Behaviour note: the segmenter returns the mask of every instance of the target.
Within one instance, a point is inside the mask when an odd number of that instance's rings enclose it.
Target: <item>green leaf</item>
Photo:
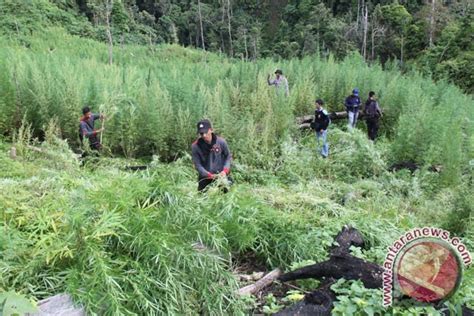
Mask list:
[[[37,307],[29,300],[23,296],[13,292],[8,292],[0,296],[0,300],[2,300],[2,297],[6,296],[5,302],[3,306],[3,316],[10,316],[23,315],[27,313],[33,313],[38,311]]]

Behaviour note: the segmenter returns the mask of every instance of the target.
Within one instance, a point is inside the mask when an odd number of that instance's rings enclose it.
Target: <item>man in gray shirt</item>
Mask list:
[[[270,75],[267,76],[267,79],[268,85],[274,85],[276,88],[278,92],[283,91],[284,91],[286,97],[288,97],[289,93],[288,81],[287,80],[285,76],[283,76],[282,70],[278,69],[274,72],[276,76],[275,79],[270,79]]]
[[[198,173],[198,191],[202,191],[210,184],[220,177],[225,177],[229,179],[228,176],[230,172],[230,165],[232,157],[226,141],[222,138],[214,134],[210,120],[205,119],[197,122],[197,131],[199,135],[198,139],[192,143],[192,157],[194,165]]]

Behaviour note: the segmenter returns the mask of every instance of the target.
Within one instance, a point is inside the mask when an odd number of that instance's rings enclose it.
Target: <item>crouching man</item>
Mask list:
[[[199,138],[192,144],[192,157],[194,165],[198,173],[198,191],[204,191],[208,185],[222,177],[232,182],[229,176],[230,170],[230,165],[232,157],[226,141],[222,138],[214,134],[210,120],[205,119],[197,122],[197,133],[199,134]],[[227,193],[227,188],[223,190]]]

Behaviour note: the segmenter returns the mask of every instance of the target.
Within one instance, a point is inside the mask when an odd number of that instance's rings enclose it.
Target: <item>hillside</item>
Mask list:
[[[62,28],[47,28],[33,36],[0,37],[0,185],[1,225],[0,291],[14,291],[30,299],[37,300],[66,291],[91,314],[109,315],[204,314],[208,315],[271,313],[292,302],[286,290],[282,295],[240,298],[234,294],[241,285],[234,275],[246,267],[268,271],[278,266],[287,272],[310,262],[324,262],[338,232],[345,225],[352,225],[363,234],[367,246],[352,250],[357,256],[382,265],[388,246],[403,233],[415,227],[432,226],[449,230],[453,236],[459,236],[470,251],[474,249],[473,200],[474,115],[471,97],[445,81],[435,83],[415,71],[402,75],[396,67],[368,66],[359,54],[352,54],[340,61],[316,56],[286,60],[260,59],[252,62],[169,44],[146,46],[127,44],[113,47],[113,63],[109,65],[108,44],[70,34]],[[343,99],[357,86],[364,98],[370,90],[376,91],[384,113],[379,141],[368,141],[362,121],[354,132],[347,132],[346,121],[332,123],[329,129],[330,157],[322,160],[317,154],[314,133],[297,129],[295,117],[313,113],[315,97],[325,99],[329,111],[343,110]],[[196,138],[195,123],[203,117],[211,118],[218,134],[226,138],[233,153],[232,174],[236,183],[226,195],[215,187],[206,194],[196,193],[196,175],[190,156],[190,143]],[[334,287],[338,302],[333,311],[335,315],[366,314],[436,315],[440,311],[410,303],[382,310],[381,290],[368,290],[357,281],[340,282]],[[78,121],[84,104],[107,114],[102,156],[78,160]],[[447,311],[458,311],[464,305],[474,310],[474,275],[472,267],[466,269],[459,291],[442,306]],[[290,97],[278,96],[265,79],[276,68],[282,68],[290,83]],[[416,171],[388,171],[391,164],[409,161],[419,166]],[[305,281],[293,283],[302,291],[314,289],[318,283]],[[146,171],[131,172],[124,167],[147,164]],[[17,151],[13,160],[9,153],[13,145]]]
[[[140,0],[43,0],[21,1],[5,0],[0,3],[0,34],[19,39],[23,37],[42,33],[47,27],[62,27],[70,34],[106,42],[112,42],[117,46],[128,44],[154,45],[159,44],[178,44],[182,46],[198,48],[245,60],[255,60],[263,57],[292,59],[315,55],[325,57],[332,55],[341,60],[357,50],[367,63],[381,62],[384,66],[396,64],[398,69],[405,73],[415,69],[436,80],[447,80],[456,84],[466,92],[472,94],[474,86],[474,25],[473,20],[474,8],[470,0],[444,1],[413,1],[361,0],[357,1],[337,0],[290,0],[252,1],[241,0],[225,1],[206,0],[202,1],[164,0],[160,1]]]
[[[324,260],[336,234],[343,225],[351,224],[362,232],[367,242],[365,249],[356,249],[361,257],[381,264],[386,254],[386,247],[407,230],[423,226],[443,227],[462,237],[469,250],[474,247],[474,234],[472,222],[472,195],[467,186],[439,189],[436,185],[440,175],[428,171],[391,173],[383,171],[383,161],[375,160],[380,154],[359,132],[351,136],[336,130],[335,135],[346,138],[348,142],[334,142],[334,160],[324,161],[314,156],[312,137],[306,137],[298,144],[285,145],[284,159],[272,172],[241,166],[237,159],[234,174],[236,184],[226,196],[213,188],[206,196],[196,192],[195,175],[188,155],[168,165],[154,160],[147,171],[127,172],[124,167],[137,162],[104,158],[82,166],[64,142],[51,136],[42,145],[43,153],[24,149],[15,161],[8,157],[8,147],[3,144],[0,157],[2,220],[2,248],[0,289],[11,290],[39,299],[67,291],[90,312],[105,315],[163,313],[193,314],[197,311],[215,315],[257,312],[266,306],[241,300],[233,294],[239,285],[231,272],[242,269],[244,261],[268,269],[279,267],[286,269]],[[352,283],[345,283],[340,286],[335,314],[345,315],[347,310],[381,312],[381,291],[361,288],[355,292]],[[447,304],[452,310],[464,303],[473,308],[474,276],[471,269],[466,270],[461,288]],[[398,307],[387,311],[391,313],[397,311],[405,315],[418,315],[422,310],[435,315],[434,309]],[[368,151],[359,160],[341,161],[355,151]],[[314,283],[296,283],[301,289],[313,289]],[[206,245],[204,253],[193,248],[195,243]],[[372,162],[371,170],[365,170],[363,163]]]

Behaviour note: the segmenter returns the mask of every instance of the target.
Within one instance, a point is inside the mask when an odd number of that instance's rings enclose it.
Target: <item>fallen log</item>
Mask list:
[[[243,295],[253,294],[259,292],[259,291],[272,283],[280,276],[282,272],[279,268],[277,268],[269,273],[253,284],[251,284],[242,288],[237,291],[237,294],[242,296]]]
[[[244,281],[250,282],[251,281],[257,281],[261,279],[264,275],[264,272],[255,272],[251,274],[237,274],[237,278],[238,276],[239,280]]]
[[[125,166],[125,170],[130,170],[135,171],[140,170],[144,170],[148,169],[148,166],[146,165],[139,165],[135,166]]]
[[[42,153],[45,151],[41,148],[30,145],[27,145],[27,148],[34,151],[41,153]]]
[[[412,161],[401,161],[391,165],[388,169],[389,171],[394,172],[405,169],[410,171],[412,174],[417,170],[421,168],[422,166]],[[428,167],[428,171],[432,172],[439,173],[443,171],[443,165],[438,164],[434,164]]]

